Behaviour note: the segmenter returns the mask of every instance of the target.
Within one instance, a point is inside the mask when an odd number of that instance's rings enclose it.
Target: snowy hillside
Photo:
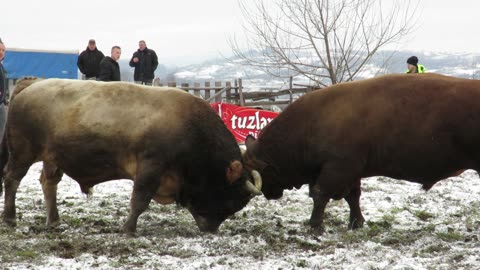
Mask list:
[[[196,82],[231,81],[238,78],[242,78],[245,82],[244,86],[253,85],[269,86],[273,85],[278,86],[287,85],[287,80],[278,79],[257,68],[242,65],[242,60],[234,59],[216,58],[198,65],[176,66],[167,66],[160,64],[156,72],[156,76],[160,78],[163,82],[176,80],[178,83],[187,82],[191,83]],[[464,53],[442,53],[424,52],[400,51],[395,53],[393,57],[388,63],[385,70],[381,68],[384,61],[382,55],[378,54],[362,73],[361,78],[366,78],[385,73],[402,73],[406,71],[406,59],[412,55],[416,55],[420,59],[420,63],[426,66],[428,71],[452,76],[468,78],[480,78],[480,54]],[[126,80],[133,80],[133,70],[126,61],[121,62],[122,78]]]

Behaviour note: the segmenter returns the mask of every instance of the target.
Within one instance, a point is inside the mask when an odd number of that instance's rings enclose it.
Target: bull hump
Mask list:
[[[108,116],[124,118],[130,116],[140,120],[144,120],[154,116],[157,113],[173,112],[169,117],[176,116],[175,112],[180,112],[192,106],[195,99],[190,95],[184,91],[173,88],[157,89],[153,91],[144,87],[131,84],[119,83],[117,84],[111,83],[80,81],[74,83],[67,80],[60,80],[45,80],[29,87],[29,94],[21,96],[25,102],[40,107],[42,111],[48,112],[48,111],[61,113],[63,115],[70,114],[89,114],[88,118],[92,119],[92,113],[100,114],[96,118],[103,117],[108,118]],[[52,97],[54,96],[56,107],[46,107],[45,104],[51,104]]]

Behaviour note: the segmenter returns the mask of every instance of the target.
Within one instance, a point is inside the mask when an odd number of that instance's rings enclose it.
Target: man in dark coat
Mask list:
[[[103,59],[100,63],[100,72],[98,80],[101,81],[119,81],[121,80],[119,64],[117,62],[120,57],[121,53],[121,48],[118,46],[113,46],[111,50],[111,55],[110,57],[108,56]]]
[[[0,140],[3,136],[5,126],[7,111],[6,105],[8,104],[8,98],[7,83],[6,72],[4,67],[2,63],[3,60],[5,55],[6,48],[4,44],[0,38]]]
[[[83,75],[84,79],[92,79],[94,80],[98,78],[100,67],[100,63],[104,57],[104,55],[101,51],[97,49],[95,39],[90,39],[87,48],[79,56],[77,60],[77,65],[80,71]]]
[[[134,71],[134,79],[135,83],[139,84],[152,85],[154,77],[154,72],[158,65],[158,59],[156,54],[154,50],[148,49],[144,40],[140,40],[139,43],[139,48],[133,55],[129,63],[130,66],[135,68]]]

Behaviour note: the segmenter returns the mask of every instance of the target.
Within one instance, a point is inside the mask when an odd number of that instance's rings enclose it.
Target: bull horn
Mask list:
[[[260,173],[256,170],[252,170],[251,174],[252,174],[254,180],[255,186],[257,189],[261,191],[262,189],[262,179]]]
[[[254,195],[258,196],[264,194],[261,192],[262,182],[260,174],[255,170],[253,170],[252,173],[253,178],[255,183],[255,185],[251,183],[251,182],[247,180],[246,183],[246,189],[251,193]]]

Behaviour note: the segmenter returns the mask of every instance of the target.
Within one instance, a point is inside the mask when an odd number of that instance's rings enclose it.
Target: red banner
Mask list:
[[[278,113],[264,110],[260,110],[248,107],[243,107],[225,103],[214,103],[210,105],[218,114],[239,143],[244,143],[246,136],[251,135],[257,137],[260,130],[264,127],[278,115]]]

